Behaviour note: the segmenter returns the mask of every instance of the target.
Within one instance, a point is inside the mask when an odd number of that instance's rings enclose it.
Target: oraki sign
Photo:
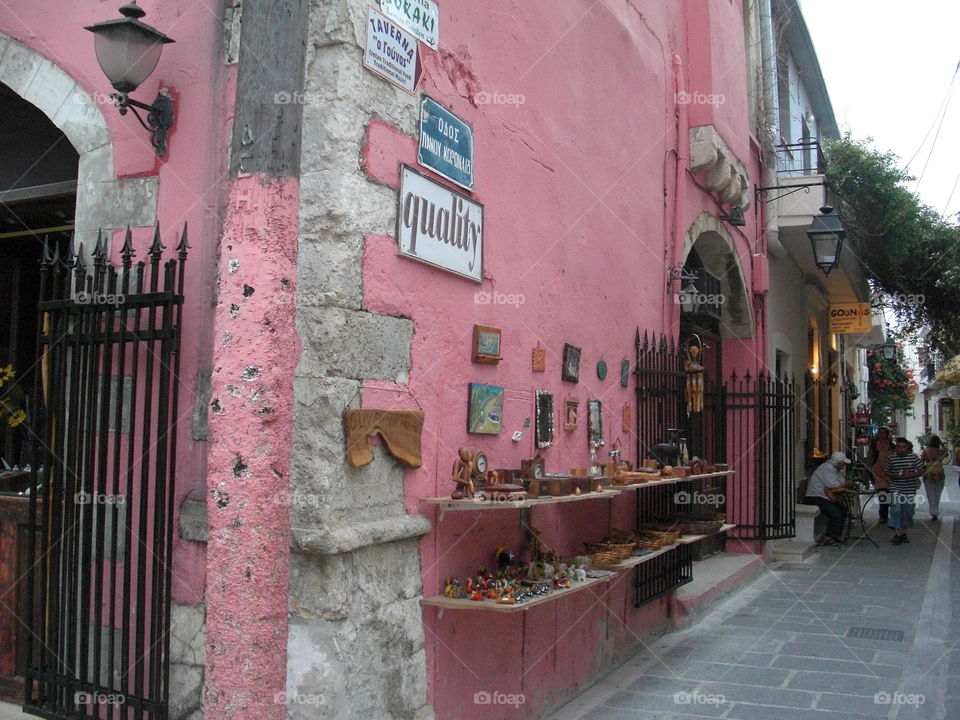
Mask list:
[[[870,332],[872,328],[871,303],[839,303],[829,305],[829,321],[828,332],[835,333],[849,333],[862,334]]]

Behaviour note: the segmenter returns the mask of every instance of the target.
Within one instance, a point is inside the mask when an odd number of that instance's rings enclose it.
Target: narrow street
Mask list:
[[[944,498],[941,502],[942,522],[931,522],[925,504],[918,507],[909,545],[895,546],[890,543],[891,531],[877,522],[875,505],[868,509],[869,533],[879,548],[864,540],[852,540],[839,549],[821,548],[814,563],[771,565],[770,570],[685,630],[665,635],[551,717],[555,720],[664,720],[676,718],[724,718],[733,720],[799,720],[947,719],[960,717],[960,620],[952,613],[951,596],[960,591],[958,468],[948,467]]]

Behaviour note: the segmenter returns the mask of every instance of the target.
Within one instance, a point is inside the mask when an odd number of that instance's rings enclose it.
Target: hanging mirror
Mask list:
[[[588,441],[591,447],[599,447],[604,445],[602,427],[602,404],[600,399],[590,399],[588,402]]]
[[[535,426],[536,444],[538,448],[546,448],[551,447],[554,438],[553,395],[547,391],[537,390],[535,400],[536,404],[535,411]]]

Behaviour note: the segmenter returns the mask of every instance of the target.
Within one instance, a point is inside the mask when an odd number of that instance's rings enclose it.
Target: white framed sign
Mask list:
[[[368,6],[368,16],[366,46],[363,63],[369,70],[409,92],[414,94],[418,57],[418,44],[416,38],[404,30],[395,22]]]
[[[439,30],[439,9],[437,3],[432,0],[380,0],[380,6],[382,11],[434,50],[438,50]]]
[[[483,206],[471,199],[422,175],[406,165],[401,165],[401,180],[397,216],[397,234],[399,253],[408,257],[446,270],[478,282],[483,281]]]

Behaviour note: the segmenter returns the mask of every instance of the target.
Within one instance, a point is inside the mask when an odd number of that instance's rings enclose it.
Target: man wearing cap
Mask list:
[[[850,483],[846,479],[843,468],[851,462],[843,453],[838,451],[833,453],[828,460],[819,466],[809,479],[803,504],[815,505],[827,516],[827,527],[824,545],[837,546],[841,544],[841,537],[843,530],[843,523],[847,514],[845,508],[831,499],[829,492],[849,487]]]

